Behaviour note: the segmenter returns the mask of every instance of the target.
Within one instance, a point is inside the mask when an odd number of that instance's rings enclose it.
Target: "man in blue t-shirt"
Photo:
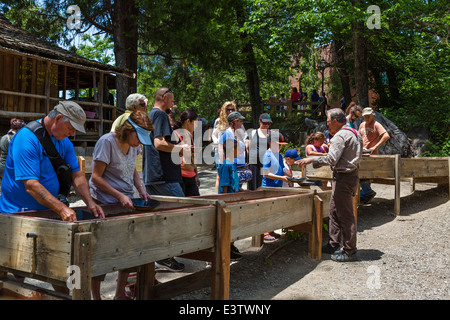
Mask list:
[[[59,215],[63,221],[76,221],[76,212],[57,199],[59,188],[59,182],[50,160],[39,140],[33,132],[25,127],[16,134],[11,141],[5,167],[4,177],[1,184],[0,207],[0,213],[13,213],[22,211],[50,209]],[[72,180],[75,190],[95,216],[105,217],[100,206],[96,204],[90,195],[87,180],[79,168],[73,145],[67,137],[74,136],[76,130],[84,132],[85,112],[77,103],[70,101],[62,101],[43,119],[38,120],[45,128],[57,150],[66,163],[72,168]]]
[[[268,138],[270,144],[269,148],[264,155],[263,160],[263,172],[262,187],[282,187],[283,182],[290,183],[286,175],[285,177],[283,171],[284,167],[283,158],[279,151],[280,145],[288,144],[287,143],[283,135],[276,130],[272,130]]]

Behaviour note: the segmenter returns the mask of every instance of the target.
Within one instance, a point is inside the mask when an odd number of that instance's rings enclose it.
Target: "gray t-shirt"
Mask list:
[[[133,187],[134,185],[134,171],[136,167],[136,158],[139,153],[141,153],[141,147],[130,147],[128,154],[125,154],[120,147],[113,133],[107,133],[98,140],[95,146],[93,154],[93,161],[101,161],[107,164],[102,177],[115,189],[131,198],[134,193]],[[92,177],[89,182],[91,196],[102,203],[109,204],[119,203],[118,199],[104,192],[92,183]]]

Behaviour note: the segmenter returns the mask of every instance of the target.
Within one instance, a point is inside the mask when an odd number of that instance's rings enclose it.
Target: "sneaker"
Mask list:
[[[365,204],[369,203],[376,195],[376,192],[371,193],[370,195],[368,195],[361,199],[361,203],[362,202]]]
[[[236,247],[232,244],[230,250],[230,260],[235,261],[236,261],[242,258],[242,255]]]
[[[339,251],[340,247],[340,245],[332,246],[328,241],[327,244],[323,246],[322,247],[322,253],[324,253],[333,254],[337,252],[335,251]]]
[[[173,272],[182,272],[185,268],[184,264],[177,261],[173,258],[169,258],[167,259],[166,259],[155,262],[155,271],[165,270]]]
[[[355,261],[356,259],[356,253],[350,254],[347,253],[342,250],[340,250],[332,255],[331,258],[333,261],[340,262],[346,262]]]

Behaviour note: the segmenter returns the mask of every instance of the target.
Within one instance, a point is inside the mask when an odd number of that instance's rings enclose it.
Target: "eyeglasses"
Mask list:
[[[146,106],[146,104],[144,103],[140,103],[139,106],[141,106],[145,108]]]
[[[270,125],[268,126],[272,125],[272,122],[262,122],[262,125]]]

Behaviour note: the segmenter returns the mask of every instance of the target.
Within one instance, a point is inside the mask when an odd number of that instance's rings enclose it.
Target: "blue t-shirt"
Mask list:
[[[284,168],[284,164],[282,156],[280,153],[274,153],[270,150],[267,150],[264,155],[263,160],[263,170],[266,169],[271,173],[276,175],[283,176],[284,174],[283,170]],[[275,180],[267,178],[263,175],[262,184],[263,187],[282,187],[283,183],[283,180]]]
[[[229,160],[225,159],[221,166],[218,169],[219,180],[219,184],[218,193],[221,194],[223,193],[223,187],[226,186],[227,188],[227,193],[234,193],[239,191],[239,178],[236,165]]]
[[[35,179],[55,197],[58,195],[59,187],[59,181],[50,160],[46,154],[41,143],[33,132],[27,128],[23,128],[16,133],[11,141],[9,148],[9,152],[6,160],[4,176],[1,184],[0,209],[0,213],[11,213],[32,210],[46,210],[48,209],[37,202],[25,189],[23,180]],[[50,137],[57,150],[66,163],[71,166],[72,172],[76,172],[80,170],[72,142],[67,138],[60,140]]]
[[[224,150],[226,147],[226,141],[229,139],[237,140],[238,142],[238,158],[234,158],[234,162],[237,166],[241,166],[246,164],[245,154],[246,150],[245,143],[243,140],[237,139],[236,138],[230,128],[229,128],[223,132],[219,139],[219,145],[223,145]],[[241,130],[240,134],[245,134],[245,130]]]

